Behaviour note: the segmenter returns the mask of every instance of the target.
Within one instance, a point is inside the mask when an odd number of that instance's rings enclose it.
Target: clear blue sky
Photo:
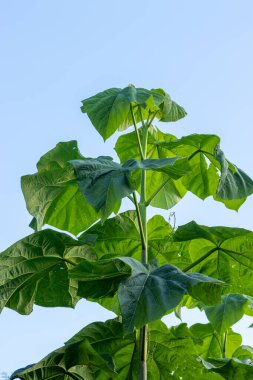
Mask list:
[[[52,1],[12,0],[0,3],[0,124],[1,128],[0,151],[1,178],[0,195],[1,226],[0,247],[1,251],[17,240],[33,232],[28,227],[30,217],[26,210],[20,188],[19,179],[21,175],[35,172],[35,165],[40,156],[50,149],[59,141],[78,139],[81,150],[85,156],[111,155],[116,138],[111,138],[105,145],[86,117],[80,113],[80,100],[111,87],[124,87],[130,83],[147,88],[162,87],[180,104],[186,108],[189,116],[175,125],[162,125],[163,129],[180,136],[196,132],[218,134],[222,139],[222,147],[229,159],[253,177],[252,147],[253,139],[252,89],[253,85],[253,4],[252,0],[172,1],[167,0],[139,1],[94,0],[90,1]],[[37,361],[64,342],[85,325],[95,320],[103,320],[111,316],[99,307],[84,301],[79,303],[76,310],[36,308],[28,318],[6,309],[0,316],[0,370],[10,373],[18,368]],[[253,196],[243,205],[238,214],[211,200],[203,202],[189,194],[175,209],[178,226],[194,219],[201,224],[237,226],[252,229]],[[246,342],[250,343],[246,328],[251,322],[245,319],[242,326]],[[193,323],[196,316],[187,314],[187,318]],[[162,215],[168,218],[168,212]]]

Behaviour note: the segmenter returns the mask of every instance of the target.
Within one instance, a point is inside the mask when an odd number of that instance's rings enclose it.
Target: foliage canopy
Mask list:
[[[104,322],[95,322],[85,327],[61,347],[37,363],[16,371],[10,378],[27,380],[56,379],[102,380],[119,379],[181,380],[200,379],[253,379],[253,347],[243,346],[240,335],[231,328],[244,314],[253,315],[253,286],[251,281],[253,266],[253,232],[239,228],[202,226],[193,221],[175,230],[162,216],[156,215],[147,221],[147,208],[151,206],[169,210],[181,200],[189,190],[202,200],[210,196],[230,209],[237,210],[253,192],[253,182],[248,175],[229,161],[220,148],[220,138],[214,135],[195,134],[178,138],[155,127],[155,120],[162,122],[174,122],[186,116],[186,112],[162,89],[147,90],[130,85],[124,89],[112,88],[82,101],[81,109],[89,118],[95,128],[105,140],[117,131],[133,127],[133,131],[127,131],[119,137],[115,147],[120,163],[107,156],[93,158],[85,157],[78,151],[77,141],[61,142],[39,159],[36,174],[23,176],[21,183],[27,209],[33,218],[30,226],[35,230],[32,234],[15,243],[0,255],[0,308],[8,307],[22,314],[31,314],[34,304],[47,307],[74,307],[81,297],[97,302],[115,313],[115,319]],[[178,316],[181,306],[197,307],[205,311],[209,323],[188,326],[183,322],[174,327],[168,327],[160,321],[163,316],[174,311]],[[126,197],[133,202],[133,210],[120,211],[122,201]],[[42,229],[46,225],[53,228]]]

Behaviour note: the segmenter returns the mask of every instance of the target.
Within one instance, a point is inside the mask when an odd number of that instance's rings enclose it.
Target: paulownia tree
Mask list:
[[[85,327],[60,348],[54,351],[37,363],[16,371],[10,379],[38,380],[51,379],[59,380],[160,379],[206,380],[225,379],[253,379],[253,347],[241,346],[242,338],[230,328],[245,314],[253,315],[253,232],[239,228],[202,226],[193,221],[175,229],[161,216],[157,214],[147,221],[148,206],[169,210],[179,202],[188,191],[203,199],[210,196],[230,209],[237,210],[253,191],[253,181],[226,158],[220,147],[220,139],[217,135],[195,134],[178,138],[157,128],[154,121],[174,122],[187,114],[163,89],[148,90],[131,85],[123,89],[112,88],[84,100],[81,108],[105,141],[116,132],[132,127],[133,131],[120,135],[115,147],[120,162],[114,162],[111,157],[86,158],[79,152],[76,141],[61,142],[43,156],[37,164],[37,174],[22,176],[22,187],[28,211],[33,217],[31,225],[35,232],[16,243],[0,254],[0,308],[8,307],[22,314],[31,314],[34,304],[47,307],[74,307],[80,298],[91,300],[114,312],[116,317],[103,323],[95,322]],[[160,319],[166,314],[174,311],[179,316],[181,306],[197,307],[204,311],[210,323],[188,326],[184,323],[168,328]],[[123,198],[129,198],[133,205],[131,211],[119,212]],[[42,229],[45,224],[58,229]]]

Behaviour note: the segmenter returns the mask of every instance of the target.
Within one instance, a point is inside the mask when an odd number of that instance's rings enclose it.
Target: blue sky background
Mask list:
[[[178,136],[194,133],[217,133],[222,139],[221,146],[229,159],[253,177],[252,145],[253,141],[252,91],[253,85],[253,4],[252,0],[172,1],[160,0],[132,1],[99,0],[87,1],[53,1],[11,0],[0,2],[0,124],[1,131],[0,150],[1,185],[0,190],[0,251],[32,232],[28,226],[31,218],[27,213],[20,188],[20,175],[36,172],[35,165],[39,158],[59,141],[78,139],[82,155],[95,157],[102,154],[115,156],[112,150],[117,136],[110,138],[105,144],[86,118],[80,111],[80,100],[111,87],[124,87],[130,83],[140,87],[152,88],[162,87],[180,104],[186,108],[189,116],[175,124],[163,124],[159,127]],[[10,373],[16,369],[37,361],[54,349],[60,346],[76,332],[91,321],[108,319],[112,315],[96,305],[81,301],[75,310],[35,308],[31,316],[21,316],[7,308],[0,316],[0,370]],[[178,226],[194,219],[200,224],[236,226],[252,229],[253,196],[242,206],[238,214],[209,199],[204,202],[189,194],[174,210]],[[234,329],[244,333],[244,342],[253,345],[253,334],[246,327],[253,321],[247,318]],[[204,317],[191,311],[182,315],[192,323]],[[166,316],[167,323],[177,323],[171,320]],[[167,220],[170,212],[163,212]]]

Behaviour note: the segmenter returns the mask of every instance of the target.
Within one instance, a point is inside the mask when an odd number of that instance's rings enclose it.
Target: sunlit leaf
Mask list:
[[[49,355],[38,363],[25,369],[17,371],[12,375],[12,379],[20,377],[25,380],[40,380],[59,379],[68,380],[72,379],[87,380],[110,380],[114,379],[123,380],[139,380],[139,354],[138,334],[132,333],[125,333],[120,322],[116,320],[109,320],[104,323],[100,322],[92,323],[81,330],[62,347]],[[192,380],[193,372],[195,380],[218,380],[222,378],[218,375],[207,370],[202,364],[196,360],[198,355],[195,346],[195,339],[184,324],[169,329],[160,321],[151,324],[149,328],[148,375],[149,380],[161,380],[176,379]]]
[[[138,224],[137,215],[135,211],[127,211],[107,220],[102,224],[99,222],[87,230],[84,234],[80,235],[79,239],[87,243],[91,241],[93,242],[93,247],[97,255],[100,259],[104,259],[119,256],[128,256],[140,260],[142,248]],[[149,248],[149,259],[150,261],[155,259],[160,264],[168,263],[167,252],[167,248],[171,243],[171,236],[173,232],[172,228],[168,222],[160,215],[156,215],[149,220],[147,224]]]
[[[213,135],[193,134],[174,141],[164,142],[157,142],[157,144],[166,149],[177,156],[188,156],[189,163],[192,169],[188,176],[185,176],[182,180],[183,185],[189,190],[202,199],[212,195],[215,199],[224,203],[229,208],[237,210],[247,197],[253,193],[253,181],[248,175],[231,163],[227,161],[224,154],[219,147],[220,140],[218,136]]]
[[[222,337],[216,332],[211,324],[202,324],[198,323],[190,326],[190,331],[195,340],[195,347],[198,355],[207,361],[209,357],[214,358],[221,358],[224,354],[224,349],[226,357],[231,357],[235,351],[239,348],[242,342],[242,338],[240,334],[234,332],[232,329],[228,328],[226,338],[226,345],[227,346],[223,347],[222,342]]]
[[[202,360],[203,363],[208,370],[219,373],[225,379],[253,379],[253,363],[249,360],[240,360],[236,358],[227,358],[213,359],[211,358],[206,361]]]
[[[77,281],[68,279],[68,269],[74,266],[83,259],[90,260],[97,258],[95,254],[90,247],[83,243],[73,239],[68,236],[52,230],[44,230],[28,236],[14,244],[5,251],[0,254],[0,310],[4,307],[8,307],[22,314],[27,314],[31,313],[34,304],[42,306],[51,307],[61,306],[68,307],[74,307],[79,298],[77,295]]]
[[[180,179],[174,179],[165,173],[159,172],[147,172],[146,175],[147,179],[146,196],[148,200],[163,184],[161,189],[153,199],[151,203],[152,206],[165,209],[169,209],[181,200],[187,191]],[[170,134],[163,133],[156,128],[149,128],[147,148],[147,158],[152,159],[169,157],[168,150],[164,149],[157,144],[158,141],[169,141],[174,140],[177,138]],[[140,159],[138,147],[135,132],[132,132],[119,137],[116,144],[115,149],[121,161],[124,162],[130,156],[136,159]],[[142,129],[140,129],[140,134],[142,134]],[[174,157],[174,154],[170,155]]]
[[[133,159],[126,160],[123,165],[113,162],[111,157],[102,156],[95,159],[78,160],[70,161],[75,169],[80,189],[86,200],[94,207],[97,212],[101,211],[103,221],[116,209],[121,199],[129,195],[140,186],[140,181],[136,181],[132,176],[134,172],[142,170],[149,170],[164,173],[172,178],[177,179],[188,173],[189,169],[187,159],[179,157],[158,159],[148,159],[140,161]]]
[[[37,165],[38,171],[36,174],[23,176],[21,180],[22,189],[25,199],[27,208],[30,214],[35,218],[32,225],[36,229],[40,230],[43,225],[47,224],[72,233],[76,235],[87,228],[101,217],[84,198],[79,189],[73,167],[67,162],[70,160],[84,158],[78,150],[76,141],[58,143],[56,147],[41,157]]]
[[[253,298],[242,294],[228,294],[222,296],[222,303],[218,304],[219,305],[205,307],[205,312],[208,319],[211,323],[215,330],[220,334],[225,331],[234,324],[240,320],[247,311],[250,311],[252,315],[253,307]]]
[[[188,271],[193,270],[218,279],[225,282],[231,286],[223,288],[226,293],[239,293],[253,296],[252,270],[253,268],[253,234],[250,230],[228,227],[208,227],[199,225],[195,222],[191,222],[178,228],[174,236],[174,241],[180,243],[189,243],[180,245],[180,256],[176,256],[175,264],[172,256],[172,264],[179,265],[183,270]],[[183,268],[178,264],[181,260],[184,262],[188,261],[188,265]]]
[[[117,130],[123,130],[134,124],[131,113],[131,107],[137,123],[142,119],[146,120],[152,115],[163,121],[175,121],[187,115],[183,108],[178,105],[170,99],[169,95],[162,90],[148,90],[141,88],[137,88],[132,85],[130,85],[124,89],[116,88],[112,88],[97,94],[96,95],[82,101],[82,105],[81,110],[88,115],[93,125],[104,139],[105,140],[113,134]]]

